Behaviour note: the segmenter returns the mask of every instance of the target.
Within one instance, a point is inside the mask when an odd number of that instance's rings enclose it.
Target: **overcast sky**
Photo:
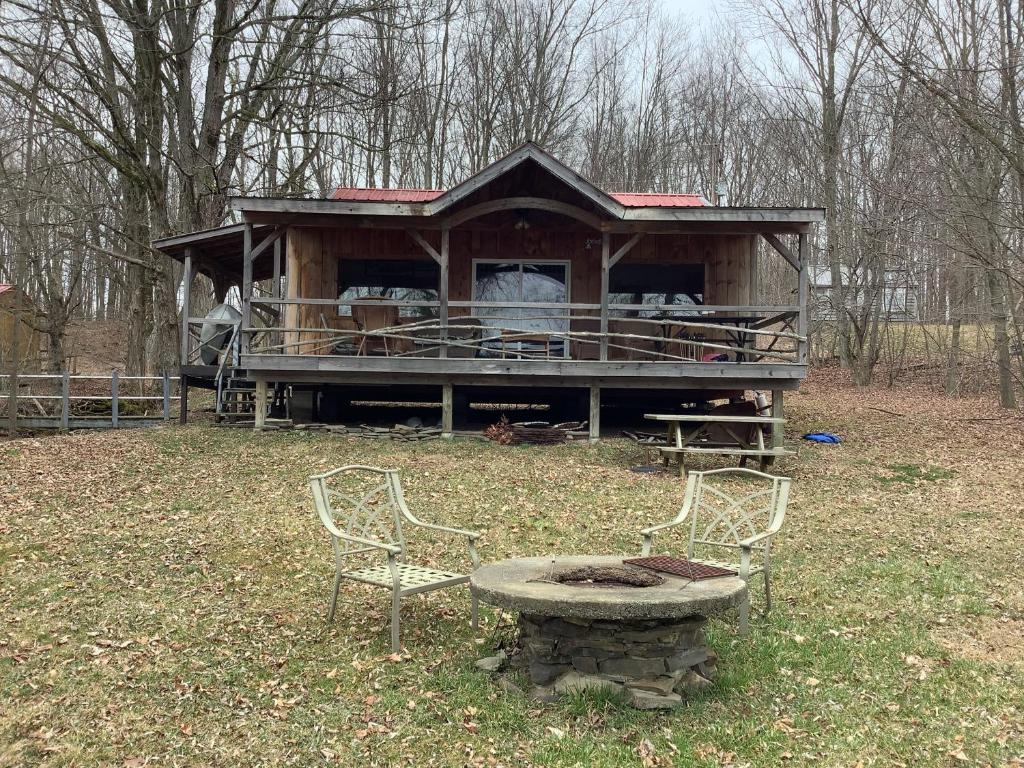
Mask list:
[[[663,7],[672,15],[680,15],[686,17],[699,19],[701,21],[706,21],[713,17],[714,0],[661,0]]]

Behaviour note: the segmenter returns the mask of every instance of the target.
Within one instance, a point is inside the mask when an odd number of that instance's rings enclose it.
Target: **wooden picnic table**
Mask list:
[[[787,421],[783,418],[766,416],[718,415],[712,414],[645,414],[646,419],[665,422],[667,426],[667,445],[659,448],[667,466],[670,455],[678,456],[681,470],[685,471],[683,456],[687,454],[706,454],[737,455],[741,457],[741,466],[745,465],[747,458],[756,457],[763,472],[775,458],[793,454],[789,449],[765,445],[765,429],[768,424],[780,430]],[[724,434],[729,440],[707,441],[701,444],[700,439],[707,436],[708,426],[717,426],[719,435]]]

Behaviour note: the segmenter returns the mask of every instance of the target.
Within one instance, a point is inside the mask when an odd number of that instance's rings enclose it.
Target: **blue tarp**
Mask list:
[[[837,444],[842,442],[841,437],[833,433],[825,432],[811,432],[803,435],[803,439],[818,443],[833,444]]]

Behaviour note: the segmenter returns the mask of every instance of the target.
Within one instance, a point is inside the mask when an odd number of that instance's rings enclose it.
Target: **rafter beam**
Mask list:
[[[413,229],[406,229],[407,234],[437,263],[441,265],[441,256],[437,250],[417,231]]]
[[[790,265],[796,271],[800,272],[800,262],[796,255],[774,234],[769,232],[762,232],[761,235]]]
[[[285,231],[283,227],[276,227],[273,231],[264,238],[252,251],[249,258],[254,261],[257,258],[268,248],[279,240]]]
[[[613,254],[609,260],[609,268],[614,267],[616,263],[628,253],[639,241],[643,237],[643,233],[636,233],[622,246]]]

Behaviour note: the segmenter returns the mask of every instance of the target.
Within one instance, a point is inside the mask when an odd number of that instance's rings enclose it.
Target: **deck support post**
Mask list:
[[[191,290],[195,274],[195,270],[192,257],[192,248],[186,250],[186,254],[184,262],[183,283],[182,291],[183,295],[183,300],[181,320],[180,361],[181,366],[187,365],[190,349],[189,319],[191,311]]]
[[[257,379],[255,383],[255,397],[254,430],[261,431],[265,426],[267,406],[268,390],[267,380],[262,379]]]
[[[600,318],[600,331],[601,335],[600,346],[600,361],[608,361],[608,355],[609,295],[610,254],[610,233],[604,232],[602,236],[601,269]]]
[[[240,336],[240,348],[241,354],[249,354],[249,333],[247,329],[251,327],[252,274],[252,258],[253,228],[252,224],[247,223],[244,230],[243,243],[243,272],[241,281],[240,292],[242,300],[242,328]]]
[[[600,387],[595,385],[590,385],[589,431],[589,442],[596,443],[600,437],[600,414],[601,398]]]
[[[453,384],[449,383],[444,383],[442,387],[442,438],[450,440],[453,436],[454,408]]]
[[[798,299],[799,311],[797,333],[803,338],[798,343],[798,362],[806,365],[809,353],[808,322],[809,283],[809,254],[807,234],[800,232],[798,236],[798,256],[799,262],[798,285]]]
[[[439,338],[441,345],[438,351],[439,357],[443,359],[448,357],[449,293],[449,259],[450,229],[446,227],[441,229],[441,238],[439,258],[439,286],[438,290],[439,308],[439,319],[440,327]]]
[[[784,418],[784,392],[781,390],[772,390],[771,416],[775,418]],[[783,447],[784,433],[784,425],[778,424],[772,424],[771,448],[779,448]]]

